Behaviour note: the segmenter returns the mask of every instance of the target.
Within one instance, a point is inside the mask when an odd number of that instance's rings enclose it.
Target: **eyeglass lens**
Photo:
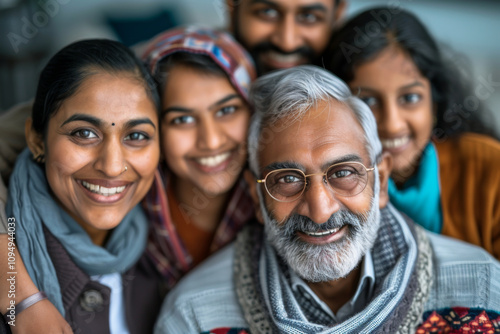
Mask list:
[[[366,169],[361,163],[344,163],[332,165],[326,172],[326,179],[331,188],[337,193],[344,196],[354,196],[360,193],[365,187],[368,179]],[[307,181],[305,175],[302,171],[291,169],[281,169],[269,173],[266,178],[266,188],[271,196],[280,201],[291,201],[299,198],[307,185]]]

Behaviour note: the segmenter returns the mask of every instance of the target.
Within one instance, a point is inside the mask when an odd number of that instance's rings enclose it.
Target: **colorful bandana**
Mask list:
[[[171,29],[155,37],[147,44],[141,57],[146,64],[150,73],[155,74],[158,69],[158,65],[161,60],[170,55],[177,52],[183,52],[207,55],[221,67],[228,76],[232,84],[243,97],[247,100],[250,83],[256,78],[256,73],[253,61],[248,53],[235,41],[231,35],[223,31],[192,26]]]

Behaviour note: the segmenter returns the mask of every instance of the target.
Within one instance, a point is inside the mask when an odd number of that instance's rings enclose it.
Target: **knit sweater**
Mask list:
[[[418,328],[416,333],[460,333],[461,329],[472,328],[481,329],[498,327],[500,320],[500,263],[480,248],[455,240],[428,232],[423,232],[420,227],[415,227],[420,235],[424,234],[423,239],[428,239],[431,249],[432,277],[427,280],[429,288],[415,292],[416,299],[425,300],[420,315],[409,318],[409,328]],[[252,322],[261,320],[262,313],[256,312],[245,313],[237,295],[238,288],[233,275],[233,267],[238,246],[233,244],[208,260],[180,282],[169,295],[163,306],[155,328],[155,333],[248,333],[250,326],[247,315],[253,315]],[[355,333],[372,333],[366,329],[374,323],[376,318],[358,319],[368,324]],[[266,257],[261,255],[257,268],[262,268]],[[388,266],[384,261],[375,266],[381,270],[380,266]],[[391,318],[392,313],[388,313],[387,319]],[[265,327],[258,332],[266,332]],[[283,289],[291,288],[283,285]],[[350,324],[355,320],[349,319]]]

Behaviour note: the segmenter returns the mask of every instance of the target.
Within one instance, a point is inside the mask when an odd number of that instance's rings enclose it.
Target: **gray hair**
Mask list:
[[[258,154],[260,144],[271,143],[282,129],[278,128],[276,124],[279,120],[286,118],[293,121],[301,119],[307,111],[320,102],[327,101],[332,98],[347,105],[353,112],[365,133],[365,146],[369,155],[371,164],[376,164],[382,150],[382,146],[378,137],[375,118],[367,105],[358,98],[352,95],[347,85],[337,77],[323,69],[312,65],[305,65],[271,73],[261,77],[253,83],[250,92],[250,101],[254,103],[255,112],[252,118],[249,130],[248,143],[249,163],[251,171],[258,177],[260,173]]]

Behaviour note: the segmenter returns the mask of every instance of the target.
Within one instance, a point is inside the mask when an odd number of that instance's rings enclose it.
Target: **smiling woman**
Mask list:
[[[246,163],[246,136],[251,110],[248,100],[248,88],[255,75],[253,64],[248,54],[225,32],[201,28],[188,27],[169,30],[152,39],[147,46],[143,58],[157,81],[161,97],[161,147],[165,162],[161,163],[153,189],[145,198],[145,209],[153,224],[154,232],[148,250],[165,277],[169,288],[173,287],[182,276],[210,255],[234,239],[238,231],[253,215],[252,203],[241,175]]]
[[[142,333],[151,331],[161,299],[160,277],[143,257],[147,239],[148,221],[138,204],[152,185],[159,157],[158,97],[146,71],[129,50],[120,43],[106,40],[89,40],[74,43],[57,53],[42,71],[31,118],[26,122],[26,135],[29,148],[24,151],[19,158],[10,181],[7,214],[17,219],[16,239],[27,270],[37,287],[45,292],[50,300],[64,316],[75,332],[96,333]]]

